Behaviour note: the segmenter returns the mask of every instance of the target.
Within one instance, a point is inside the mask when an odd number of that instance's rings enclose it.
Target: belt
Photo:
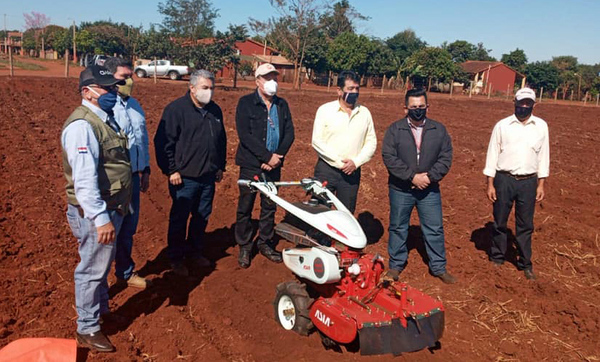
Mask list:
[[[537,173],[528,174],[524,175],[514,175],[507,171],[497,171],[497,173],[500,173],[513,178],[517,180],[526,180],[532,178],[537,177]]]
[[[80,207],[82,206],[70,204],[72,206],[76,208],[80,217],[82,218],[86,217],[84,215],[84,210]],[[114,210],[122,216],[125,216],[125,213],[120,209],[116,209]]]

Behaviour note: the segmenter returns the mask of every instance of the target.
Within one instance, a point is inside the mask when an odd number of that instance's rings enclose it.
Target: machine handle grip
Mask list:
[[[237,184],[240,186],[251,187],[252,180],[241,179],[237,181]]]

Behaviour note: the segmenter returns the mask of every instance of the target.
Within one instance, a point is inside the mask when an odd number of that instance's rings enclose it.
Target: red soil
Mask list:
[[[416,248],[410,251],[409,266],[402,276],[413,286],[433,296],[439,296],[446,306],[446,330],[439,350],[410,353],[400,358],[420,361],[441,360],[592,360],[600,358],[598,350],[600,283],[600,242],[597,229],[600,212],[600,156],[596,153],[600,108],[539,104],[535,113],[548,121],[551,135],[551,176],[547,185],[547,197],[536,210],[533,244],[537,282],[529,282],[510,262],[501,268],[493,268],[486,258],[491,207],[484,194],[483,166],[489,137],[494,123],[512,111],[508,101],[433,96],[430,117],[446,123],[454,143],[454,164],[442,186],[449,269],[460,281],[450,287],[431,277],[418,252],[422,245],[417,227],[411,233]],[[183,281],[166,272],[165,241],[170,204],[166,179],[154,164],[150,190],[142,196],[141,218],[133,253],[140,274],[154,281],[155,287],[144,291],[111,289],[111,309],[123,319],[105,328],[119,352],[108,355],[82,352],[81,358],[92,361],[137,360],[241,361],[296,360],[324,361],[363,360],[358,353],[325,351],[316,332],[307,338],[282,330],[273,317],[272,301],[277,283],[294,279],[291,272],[258,256],[248,270],[239,269],[232,233],[237,197],[237,171],[233,158],[237,143],[233,113],[238,98],[249,90],[217,90],[215,100],[223,107],[229,140],[226,179],[219,184],[207,236],[207,256],[217,264],[213,270],[193,272],[191,277]],[[25,336],[74,338],[76,314],[74,308],[73,272],[78,261],[77,245],[66,222],[64,189],[59,140],[62,123],[79,102],[76,79],[1,77],[0,86],[0,284],[0,347]],[[379,152],[363,169],[357,212],[373,242],[367,249],[386,256],[388,215],[387,174]],[[312,175],[316,157],[310,145],[313,116],[319,104],[334,98],[333,92],[293,92],[284,90],[282,94],[290,103],[296,129],[296,139],[283,172],[283,179],[296,179]],[[186,82],[161,82],[156,86],[146,80],[138,82],[135,93],[147,113],[149,132],[153,138],[163,107],[186,91]],[[401,114],[400,95],[361,95],[361,99],[374,115],[379,142],[389,124]],[[391,356],[380,356],[368,360],[390,360]]]

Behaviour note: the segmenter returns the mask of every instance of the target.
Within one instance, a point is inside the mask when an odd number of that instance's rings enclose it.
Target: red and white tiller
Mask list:
[[[444,308],[441,302],[403,283],[384,278],[384,259],[378,255],[367,254],[363,250],[367,244],[367,239],[359,223],[343,204],[326,188],[326,184],[311,178],[288,182],[265,182],[255,176],[255,180],[238,180],[238,184],[263,194],[287,212],[284,221],[275,226],[275,233],[296,245],[282,251],[284,264],[298,277],[298,281],[285,282],[278,285],[274,304],[275,318],[284,329],[307,335],[315,328],[320,332],[325,347],[341,351],[342,344],[349,350],[360,349],[362,355],[384,354],[389,353],[396,355],[407,352],[436,347],[444,329]],[[278,186],[300,186],[311,196],[309,201],[291,203],[278,196]]]

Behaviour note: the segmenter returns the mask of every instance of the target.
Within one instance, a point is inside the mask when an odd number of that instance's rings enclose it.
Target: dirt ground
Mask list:
[[[512,112],[510,101],[454,97],[432,96],[429,117],[446,123],[454,143],[454,164],[442,184],[448,268],[460,281],[450,287],[431,277],[420,255],[423,247],[416,217],[412,220],[410,262],[402,277],[415,287],[442,300],[446,308],[446,327],[440,349],[406,354],[396,359],[420,361],[599,360],[600,301],[600,243],[598,232],[600,189],[600,157],[597,151],[600,108],[541,104],[534,111],[549,123],[551,138],[551,175],[547,184],[547,197],[536,209],[533,245],[537,282],[527,282],[512,261],[497,269],[486,260],[492,209],[484,194],[483,169],[488,140],[494,123]],[[140,274],[154,281],[154,287],[145,291],[111,288],[111,310],[122,318],[105,328],[118,352],[108,355],[80,351],[80,359],[91,361],[330,361],[391,360],[392,356],[362,357],[357,353],[325,351],[316,332],[306,338],[284,330],[274,321],[272,301],[277,283],[294,279],[291,272],[258,256],[248,270],[239,269],[232,233],[237,196],[237,169],[232,158],[238,142],[233,115],[237,99],[249,90],[217,90],[215,100],[223,107],[228,138],[228,164],[225,180],[219,184],[206,239],[208,257],[216,263],[211,270],[196,270],[185,281],[170,274],[165,253],[169,203],[166,180],[152,160],[153,171],[150,190],[142,196],[141,218],[132,253]],[[0,78],[0,347],[24,337],[47,337],[74,338],[75,327],[73,272],[78,262],[77,244],[67,224],[59,138],[63,122],[80,101],[75,79],[26,77]],[[366,249],[386,256],[388,215],[387,174],[379,151],[363,169],[357,212],[366,232],[374,243]],[[297,136],[283,171],[283,180],[311,176],[317,158],[310,145],[313,118],[318,105],[335,97],[333,93],[284,91],[280,94],[290,102]],[[185,92],[186,83],[160,82],[156,87],[150,81],[139,81],[134,92],[147,113],[149,133],[153,138],[164,106]],[[401,112],[399,95],[364,94],[360,99],[373,113],[379,142],[388,126]]]

